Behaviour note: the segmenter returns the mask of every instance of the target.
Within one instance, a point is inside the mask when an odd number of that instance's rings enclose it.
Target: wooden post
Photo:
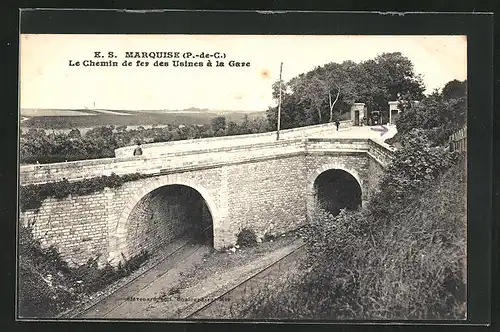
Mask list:
[[[279,87],[279,103],[278,107],[277,124],[277,140],[279,140],[280,126],[281,109],[282,97],[282,89],[281,85],[282,73],[282,68],[283,62],[281,62],[280,67]]]

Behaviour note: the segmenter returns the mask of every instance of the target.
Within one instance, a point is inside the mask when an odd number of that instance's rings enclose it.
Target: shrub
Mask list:
[[[48,163],[114,157],[114,149],[139,143],[163,142],[193,138],[208,137],[227,135],[226,126],[226,120],[223,116],[212,120],[212,125],[187,124],[182,129],[169,125],[158,128],[145,128],[141,126],[136,129],[127,130],[126,126],[107,126],[95,127],[82,135],[78,129],[74,129],[69,133],[48,134],[42,129],[30,129],[20,136],[20,160],[21,164],[32,163]],[[263,132],[267,131],[267,121],[263,118],[249,120],[247,116],[241,124],[232,122],[231,133],[244,133]],[[45,127],[53,128],[56,123],[47,123]],[[42,119],[37,117],[29,120],[31,122]],[[43,121],[37,125],[43,125]],[[66,124],[62,124],[63,129]]]
[[[276,236],[270,233],[265,233],[264,238],[263,240],[267,242],[274,240],[275,240]]]
[[[449,152],[446,148],[438,146],[432,146],[431,141],[426,137],[427,131],[414,129],[404,136],[401,140],[401,148],[396,151],[392,163],[386,170],[379,184],[380,190],[374,194],[373,203],[369,203],[369,207],[376,216],[383,216],[391,213],[399,208],[399,203],[412,197],[417,197],[445,171],[458,162],[460,155],[456,152]]]
[[[137,255],[133,256],[124,263],[120,263],[116,269],[108,263],[102,268],[98,268],[98,257],[88,260],[86,264],[81,265],[71,271],[73,281],[79,281],[78,285],[79,285],[78,289],[81,294],[91,294],[96,292],[108,285],[119,279],[129,275],[134,271],[139,268],[141,264],[145,262],[150,256],[148,252],[143,250]]]
[[[42,248],[40,241],[33,238],[31,224],[27,227],[21,227],[19,233],[19,315],[25,317],[41,317],[50,316],[62,310],[79,297],[72,290],[64,285],[68,283],[70,279],[70,270],[67,264],[61,258],[55,247]]]
[[[255,246],[257,243],[257,237],[254,231],[250,229],[246,228],[244,228],[238,233],[237,238],[237,244],[243,247]]]

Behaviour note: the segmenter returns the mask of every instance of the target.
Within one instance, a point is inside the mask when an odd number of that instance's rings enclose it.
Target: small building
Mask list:
[[[351,120],[354,126],[359,126],[363,123],[365,115],[365,104],[363,103],[354,103],[351,107]]]
[[[399,101],[391,101],[388,103],[389,107],[389,124],[391,125],[395,124],[398,118],[401,111],[398,106],[399,105]]]

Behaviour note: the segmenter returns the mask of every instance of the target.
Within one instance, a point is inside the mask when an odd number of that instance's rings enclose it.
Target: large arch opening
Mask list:
[[[318,175],[314,182],[313,186],[315,203],[317,207],[335,216],[339,214],[341,209],[355,210],[362,206],[362,193],[360,185],[355,177],[348,172],[340,169],[329,169]]]
[[[212,215],[206,201],[200,193],[191,187],[184,185],[173,184],[162,186],[153,190],[142,197],[132,209],[127,219],[127,251],[131,256],[143,250],[153,252],[177,239],[182,238],[189,242],[204,245],[213,246],[213,222]]]

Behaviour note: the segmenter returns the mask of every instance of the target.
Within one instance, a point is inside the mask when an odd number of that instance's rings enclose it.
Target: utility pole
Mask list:
[[[279,140],[280,126],[281,109],[282,97],[282,89],[281,85],[282,75],[282,70],[283,62],[281,62],[280,67],[279,87],[279,102],[278,106],[277,125],[277,140]]]

